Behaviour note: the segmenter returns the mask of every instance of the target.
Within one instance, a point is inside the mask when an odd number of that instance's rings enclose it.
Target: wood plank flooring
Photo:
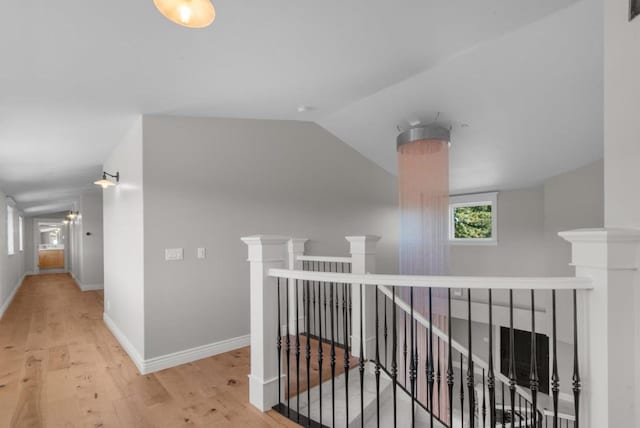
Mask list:
[[[0,427],[128,427],[290,427],[298,426],[274,412],[261,413],[248,403],[249,348],[246,348],[144,376],[140,375],[131,361],[102,322],[103,297],[101,292],[81,292],[68,274],[47,274],[27,277],[0,323]]]

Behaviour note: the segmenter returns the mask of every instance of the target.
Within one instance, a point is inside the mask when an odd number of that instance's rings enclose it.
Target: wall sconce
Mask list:
[[[73,220],[77,218],[79,213],[79,211],[76,211],[70,210],[66,217],[67,217],[68,220]]]
[[[93,183],[100,186],[104,189],[114,185],[119,182],[119,178],[120,176],[118,171],[115,175],[107,173],[108,172],[103,171],[102,179],[96,181]],[[111,179],[115,179],[115,182],[111,180]]]

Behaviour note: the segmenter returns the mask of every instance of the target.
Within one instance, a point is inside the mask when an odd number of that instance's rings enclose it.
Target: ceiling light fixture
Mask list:
[[[100,186],[104,189],[114,185],[119,182],[119,173],[118,171],[115,175],[107,173],[108,172],[103,171],[102,179],[96,181],[93,183]],[[108,178],[115,178],[115,183],[111,180]]]
[[[70,220],[73,220],[78,217],[79,213],[79,211],[76,211],[70,210],[66,217]]]
[[[154,4],[161,14],[171,21],[180,25],[190,28],[203,28],[208,26],[214,22],[216,14],[214,7],[210,0],[154,0]]]

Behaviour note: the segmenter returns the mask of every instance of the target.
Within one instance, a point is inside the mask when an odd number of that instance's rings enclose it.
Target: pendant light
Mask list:
[[[215,20],[215,9],[210,0],[154,0],[155,7],[168,19],[180,25],[191,28],[201,28],[209,26]]]

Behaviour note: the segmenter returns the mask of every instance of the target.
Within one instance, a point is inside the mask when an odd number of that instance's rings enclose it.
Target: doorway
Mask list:
[[[42,273],[66,272],[66,233],[67,227],[62,221],[36,220],[34,229],[36,253],[35,263],[37,272]]]

